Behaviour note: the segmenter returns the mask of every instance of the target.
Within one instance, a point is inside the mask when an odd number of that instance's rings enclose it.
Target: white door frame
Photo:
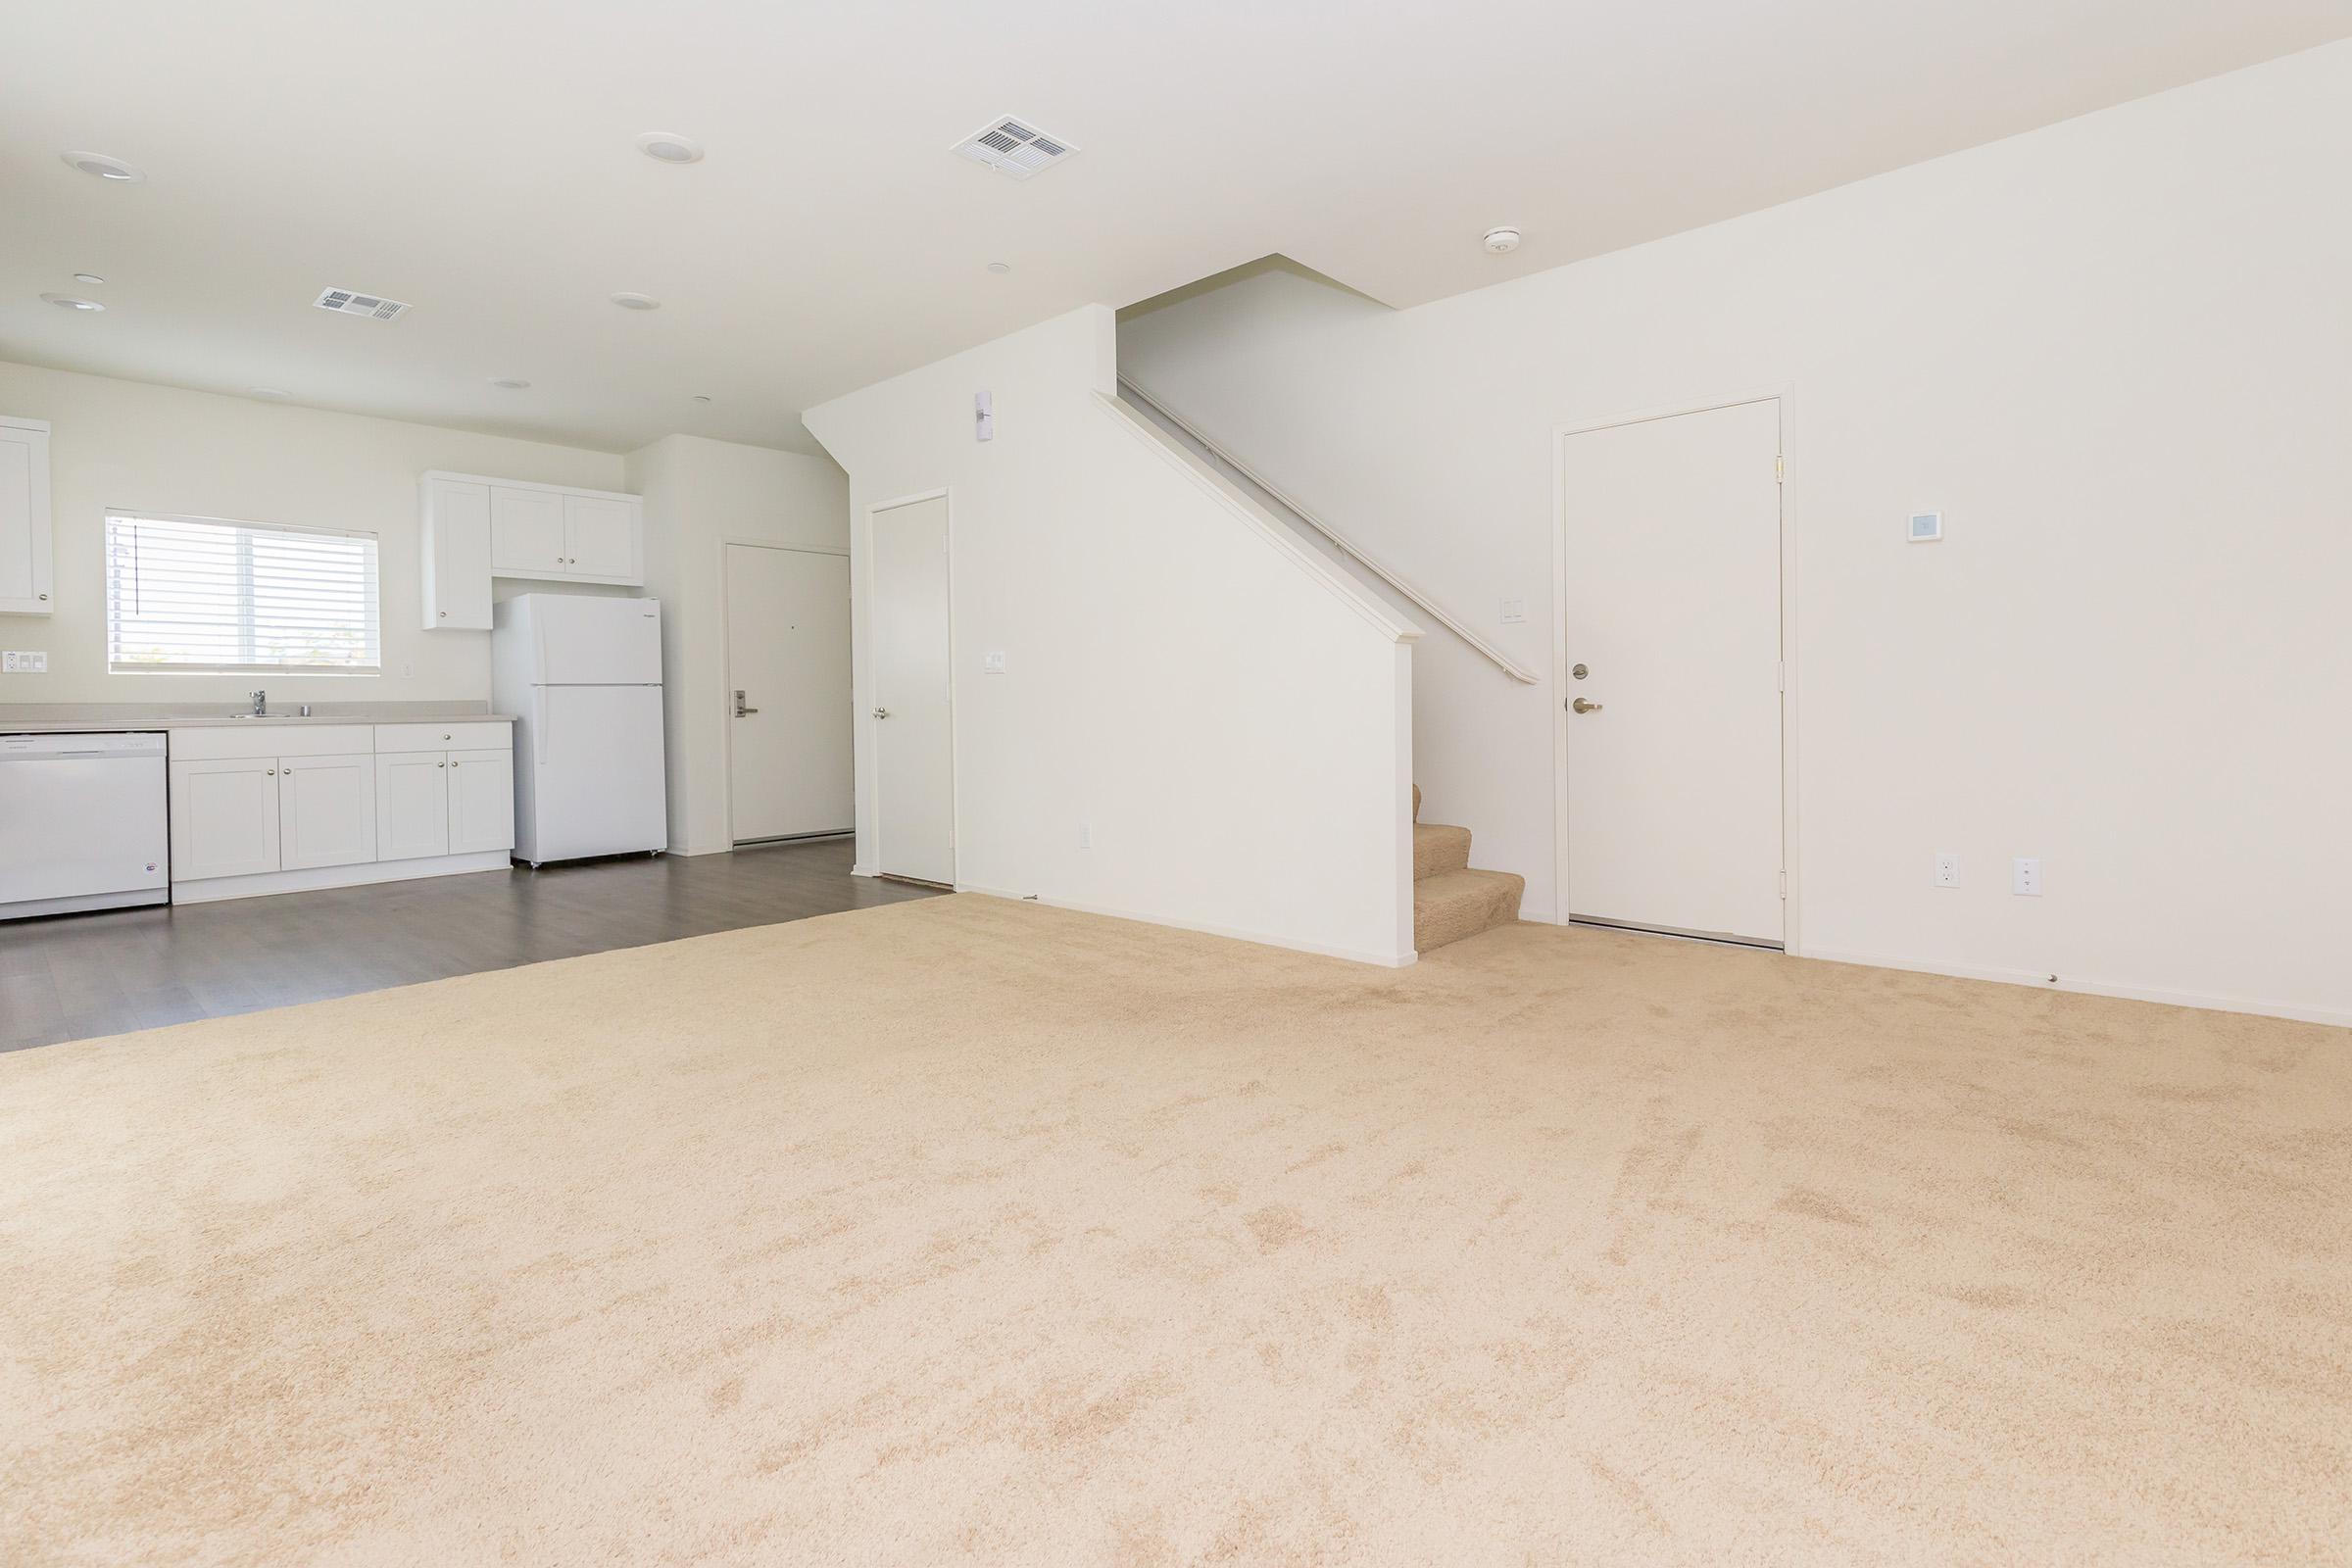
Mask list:
[[[950,487],[938,487],[869,504],[862,509],[861,553],[853,565],[857,575],[853,584],[854,661],[866,677],[863,699],[854,698],[862,753],[868,760],[863,793],[867,818],[873,825],[873,861],[853,867],[857,875],[883,876],[883,820],[880,808],[878,735],[872,714],[873,630],[870,592],[874,571],[873,542],[876,514],[935,499],[945,502],[947,514],[943,528],[947,558],[950,668],[949,694],[951,819],[952,883],[960,892],[960,849],[963,839],[956,761],[956,633],[954,552],[955,508]]]
[[[852,554],[848,547],[780,542],[772,539],[728,536],[721,539],[717,547],[722,647],[723,688],[720,694],[722,712],[722,798],[729,852],[737,844],[732,784],[733,739],[732,631],[728,566],[730,549],[737,547],[770,549],[847,558]]]
[[[1553,801],[1555,823],[1555,924],[1569,924],[1569,734],[1565,705],[1570,684],[1569,664],[1566,441],[1577,435],[1766,401],[1778,402],[1783,468],[1780,493],[1781,565],[1780,652],[1783,674],[1781,718],[1784,873],[1786,878],[1783,946],[1788,955],[1801,956],[1801,861],[1797,832],[1797,758],[1799,675],[1794,629],[1797,623],[1796,486],[1799,468],[1790,456],[1795,430],[1793,383],[1779,387],[1638,411],[1606,417],[1565,421],[1552,426],[1553,541],[1553,656],[1551,688],[1554,764]]]

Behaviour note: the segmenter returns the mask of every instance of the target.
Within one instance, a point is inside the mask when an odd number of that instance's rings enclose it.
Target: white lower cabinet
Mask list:
[[[378,856],[385,860],[444,856],[451,853],[448,768],[447,756],[438,752],[375,756]]]
[[[280,870],[280,810],[276,758],[177,760],[171,763],[172,871],[174,881],[250,875]]]
[[[448,854],[463,854],[513,849],[514,842],[514,760],[511,750],[480,750],[449,753],[447,828]]]
[[[171,731],[172,872],[175,899],[189,902],[493,868],[514,847],[514,774],[509,724],[476,719],[438,724],[216,727]],[[267,746],[277,756],[240,755]]]
[[[286,870],[364,863],[376,860],[375,759],[371,753],[280,759],[278,772],[279,868]]]

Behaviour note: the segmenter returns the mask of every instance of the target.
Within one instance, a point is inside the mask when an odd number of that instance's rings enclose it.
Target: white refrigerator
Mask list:
[[[516,858],[530,864],[628,853],[658,853],[667,848],[660,602],[655,599],[534,593],[512,598],[495,607],[492,642],[494,706],[516,718],[514,741]]]

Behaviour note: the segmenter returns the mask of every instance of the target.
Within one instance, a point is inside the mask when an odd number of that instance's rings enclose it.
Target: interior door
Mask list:
[[[1562,443],[1567,734],[1567,824],[1562,881],[1571,919],[1779,946],[1784,940],[1780,442],[1779,402],[1764,400],[1568,435]]]
[[[849,563],[846,556],[762,546],[728,545],[726,552],[726,616],[730,685],[730,821],[735,844],[850,830],[855,826]]]
[[[952,885],[955,879],[948,506],[944,496],[874,512],[869,548],[873,564],[872,702],[877,817],[877,865],[884,873]]]
[[[566,569],[573,574],[636,579],[642,576],[637,556],[636,511],[629,503],[591,496],[567,495],[563,498],[565,522]]]
[[[376,754],[377,858],[384,860],[440,857],[449,854],[449,829],[447,753]]]
[[[283,870],[371,862],[376,858],[375,756],[371,754],[288,758],[281,760],[279,771],[280,858]]]
[[[492,569],[496,572],[543,577],[568,575],[564,495],[559,492],[493,487],[490,493]]]
[[[277,762],[273,758],[175,761],[171,764],[172,870],[174,882],[278,871],[280,819]]]
[[[514,755],[509,750],[470,750],[450,753],[447,788],[448,816],[447,849],[452,856],[511,850],[514,843]]]

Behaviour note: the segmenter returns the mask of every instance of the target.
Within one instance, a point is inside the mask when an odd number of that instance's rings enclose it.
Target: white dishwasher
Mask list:
[[[169,898],[169,830],[165,733],[0,734],[0,919],[166,903]]]

